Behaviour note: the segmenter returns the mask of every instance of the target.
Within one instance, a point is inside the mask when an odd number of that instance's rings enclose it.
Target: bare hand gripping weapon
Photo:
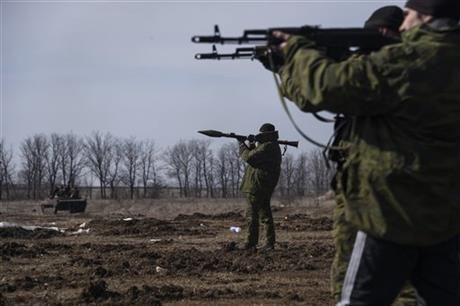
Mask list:
[[[374,29],[354,28],[326,28],[322,29],[317,26],[287,27],[248,30],[244,30],[243,35],[238,37],[225,37],[221,36],[218,25],[214,25],[214,35],[206,36],[193,36],[191,40],[195,43],[213,43],[212,53],[199,53],[195,54],[195,59],[253,59],[265,54],[270,46],[278,44],[277,38],[272,35],[274,31],[280,31],[288,34],[304,36],[309,39],[312,40],[330,56],[337,59],[350,54],[352,50],[359,49],[364,49],[370,51],[378,50],[386,45],[398,42],[398,39],[382,35],[379,31]],[[234,53],[218,53],[215,44],[256,45],[252,47],[236,48]]]
[[[233,133],[225,133],[215,130],[203,130],[197,132],[210,137],[217,137],[215,138],[221,137],[232,138],[243,141],[247,140],[251,142],[257,141],[257,136],[255,135],[247,135],[249,136],[235,134]],[[277,140],[277,143],[281,145],[289,146],[298,147],[298,141],[293,141]]]

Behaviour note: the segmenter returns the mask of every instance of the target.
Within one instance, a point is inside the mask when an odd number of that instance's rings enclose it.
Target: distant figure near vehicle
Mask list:
[[[70,193],[70,198],[73,199],[79,199],[80,197],[80,193],[78,187],[75,186],[71,188]]]
[[[48,199],[40,203],[41,212],[44,214],[54,212],[55,215],[60,211],[65,211],[71,213],[82,213],[86,210],[87,203],[86,199],[81,197],[78,187],[74,186],[65,186],[61,185],[56,187],[53,192]]]
[[[271,197],[280,177],[281,151],[277,142],[278,138],[278,132],[273,124],[265,123],[259,129],[260,133],[255,136],[256,144],[251,142],[247,145],[244,140],[239,140],[240,146],[240,157],[247,163],[247,167],[241,183],[241,191],[245,193],[248,202],[247,215],[248,232],[245,249],[251,250],[255,250],[259,241],[259,221],[263,224],[266,238],[266,243],[263,249],[270,250],[274,249],[276,240],[275,235],[275,231],[270,202]]]
[[[53,191],[50,195],[49,197],[50,199],[57,198],[58,198],[61,192],[61,190],[59,186],[55,186],[54,190]]]

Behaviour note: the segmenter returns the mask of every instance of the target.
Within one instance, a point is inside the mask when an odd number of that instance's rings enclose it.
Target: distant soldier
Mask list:
[[[65,198],[69,198],[70,196],[70,191],[71,193],[70,186],[68,185],[66,185],[63,193],[63,197]]]
[[[64,185],[62,183],[60,187],[58,187],[58,191],[57,196],[59,198],[64,198],[65,196],[65,189],[66,189]]]
[[[80,193],[78,187],[75,186],[71,188],[71,192],[70,197],[72,199],[80,199]]]
[[[55,187],[51,195],[50,196],[51,199],[56,198],[58,198],[61,192],[61,190],[59,186],[55,186]]]
[[[270,204],[270,200],[273,192],[276,186],[280,175],[281,151],[277,142],[278,138],[278,132],[273,124],[265,123],[259,129],[260,133],[256,137],[257,146],[250,142],[249,148],[244,141],[240,141],[240,156],[247,164],[246,170],[241,185],[241,191],[245,193],[248,203],[247,215],[248,229],[248,234],[245,248],[254,250],[258,244],[259,238],[259,219],[265,229],[266,243],[263,249],[270,250],[274,249],[275,245],[275,229]]]

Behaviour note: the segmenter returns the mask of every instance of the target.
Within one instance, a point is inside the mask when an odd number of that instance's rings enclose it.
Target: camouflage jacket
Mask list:
[[[241,191],[258,195],[262,195],[271,196],[280,176],[281,152],[280,148],[277,142],[271,142],[273,141],[261,143],[256,147],[252,149],[247,148],[244,143],[240,143],[240,156],[247,164],[246,170],[240,187]]]
[[[437,27],[433,24],[420,26],[403,33],[401,43],[385,47],[378,52],[356,57],[340,62],[333,61],[314,48],[314,43],[302,37],[292,37],[284,50],[286,61],[280,72],[283,95],[295,102],[302,111],[310,112],[324,110],[354,116],[349,139],[342,142],[347,158],[337,178],[339,191],[344,195],[346,217],[356,228],[375,236],[398,243],[413,245],[431,245],[460,234],[460,31],[457,26]]]

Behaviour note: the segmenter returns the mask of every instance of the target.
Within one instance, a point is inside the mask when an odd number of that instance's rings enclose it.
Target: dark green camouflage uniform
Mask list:
[[[280,70],[284,95],[295,102],[303,111],[314,112],[322,110],[355,115],[349,143],[345,144],[347,159],[338,175],[338,188],[344,195],[345,217],[356,228],[381,239],[408,245],[432,245],[456,236],[460,233],[460,88],[460,68],[460,32],[458,27],[451,31],[435,30],[424,24],[402,34],[403,43],[387,46],[378,52],[337,63],[325,57],[320,51],[313,49],[314,43],[304,38],[294,36],[289,40],[285,49],[287,62]]]
[[[402,43],[386,47],[379,52],[352,58],[336,63],[314,48],[314,43],[302,37],[291,37],[285,49],[286,63],[280,70],[283,94],[297,104],[303,111],[312,112],[324,110],[355,116],[351,128],[350,138],[342,143],[347,157],[342,170],[337,173],[337,207],[335,211],[335,231],[342,235],[336,239],[337,251],[332,271],[335,281],[341,282],[347,268],[336,265],[349,257],[356,231],[360,230],[378,238],[405,245],[422,246],[433,245],[457,236],[460,232],[460,112],[460,71],[457,66],[460,61],[460,32],[457,26],[437,27],[422,25],[403,34]],[[408,294],[405,289],[401,296]],[[335,293],[341,289],[334,288]]]
[[[270,204],[270,199],[279,179],[281,159],[281,151],[276,141],[267,141],[269,142],[260,143],[257,147],[250,149],[243,143],[240,144],[240,156],[247,164],[246,170],[241,183],[241,191],[245,193],[248,203],[247,215],[248,229],[247,246],[254,247],[257,245],[259,237],[259,219],[265,228],[266,242],[267,246],[273,247],[275,243],[275,232],[273,219]]]

